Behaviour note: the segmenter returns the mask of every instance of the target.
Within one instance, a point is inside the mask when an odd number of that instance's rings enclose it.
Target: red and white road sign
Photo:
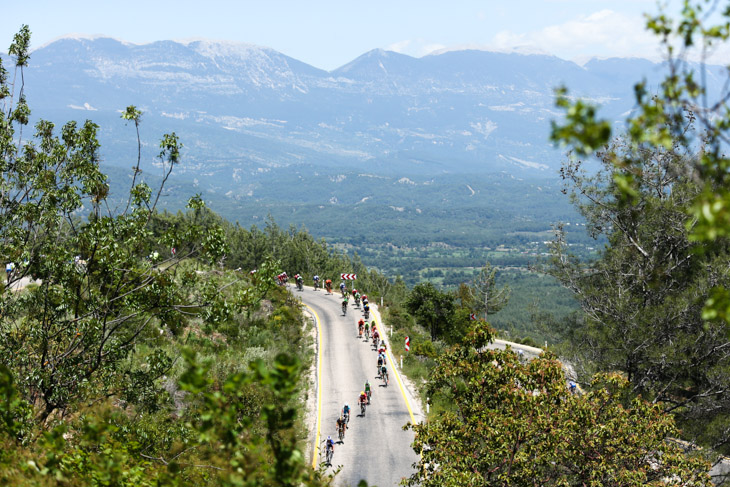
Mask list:
[[[410,350],[410,340],[409,336],[406,336],[405,339],[405,350],[408,351]]]
[[[470,320],[475,320],[477,319],[476,314],[472,313],[471,315],[470,313]]]
[[[344,280],[354,280],[357,278],[356,274],[352,274],[342,273],[341,275],[341,279]]]

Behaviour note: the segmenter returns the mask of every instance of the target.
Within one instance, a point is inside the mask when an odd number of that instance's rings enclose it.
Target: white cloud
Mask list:
[[[633,56],[659,59],[658,39],[646,31],[644,18],[640,16],[631,16],[608,9],[603,9],[589,15],[581,16],[563,23],[549,26],[528,33],[517,33],[503,30],[494,36],[493,43],[497,48],[506,49],[518,46],[538,46],[542,49],[567,59],[583,56]]]

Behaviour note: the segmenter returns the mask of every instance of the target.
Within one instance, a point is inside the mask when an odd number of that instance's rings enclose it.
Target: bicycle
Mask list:
[[[363,416],[364,417],[366,409],[366,403],[364,402],[360,402],[361,412],[361,416]]]
[[[334,451],[334,447],[332,445],[328,445],[326,448],[326,463],[328,466],[332,464],[331,463]]]
[[[344,424],[337,429],[339,430],[338,432],[339,440],[342,442],[344,440],[345,434],[345,426]]]
[[[314,283],[314,291],[318,291],[320,286],[320,284],[318,280],[315,280]]]
[[[366,340],[369,340],[370,339],[370,335],[369,328],[366,328],[365,331]]]
[[[345,316],[347,311],[347,305],[348,304],[344,303],[343,302],[342,307],[343,316]]]
[[[302,292],[303,290],[303,285],[302,281],[298,280],[296,284],[299,291]]]
[[[387,370],[381,372],[381,377],[384,383],[384,386],[387,387],[389,382],[389,379]]]

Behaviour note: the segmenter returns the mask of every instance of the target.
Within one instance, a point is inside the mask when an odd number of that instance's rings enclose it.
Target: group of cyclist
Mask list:
[[[382,340],[375,324],[369,325],[369,305],[367,295],[360,293],[355,287],[349,292],[344,281],[339,285],[342,296],[342,302],[343,314],[345,314],[351,297],[354,301],[357,308],[362,304],[363,316],[357,323],[358,329],[358,337],[362,339],[364,333],[366,342],[372,340],[373,347],[378,353],[377,376],[384,380],[386,387],[388,382],[388,374],[385,356],[386,346]],[[336,421],[336,430],[340,441],[344,440],[345,433],[349,426],[351,410],[349,403],[345,403]],[[360,407],[361,416],[365,416],[366,408],[371,402],[372,391],[370,382],[366,379],[362,390],[357,399],[357,403]],[[334,451],[335,441],[329,435],[325,441],[326,460],[329,465]],[[328,292],[331,292],[331,281],[326,281]]]

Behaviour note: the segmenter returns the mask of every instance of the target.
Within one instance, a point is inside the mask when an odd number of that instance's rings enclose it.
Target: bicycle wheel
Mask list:
[[[345,435],[344,429],[342,426],[339,430],[339,440],[341,441],[343,440]]]
[[[361,403],[361,415],[364,416],[365,414],[365,412],[366,408],[364,403]]]
[[[326,461],[327,465],[331,465],[331,463],[333,455],[333,450],[329,449],[328,448],[326,455]]]

